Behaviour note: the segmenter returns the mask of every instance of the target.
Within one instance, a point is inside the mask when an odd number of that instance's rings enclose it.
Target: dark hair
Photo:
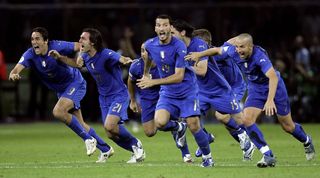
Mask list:
[[[194,37],[198,37],[202,39],[207,42],[209,46],[211,46],[212,40],[212,36],[210,32],[211,31],[209,31],[206,29],[196,29],[195,31],[194,29],[192,36]]]
[[[98,52],[102,50],[103,48],[103,41],[102,36],[99,30],[92,28],[86,28],[81,32],[88,32],[90,35],[89,40],[90,38],[90,42],[94,43],[93,45],[94,47]]]
[[[156,19],[168,19],[170,24],[172,24],[172,19],[169,15],[165,14],[161,14],[157,16]]]
[[[184,29],[186,32],[186,36],[190,38],[192,37],[192,34],[195,28],[191,25],[185,21],[180,19],[176,19],[178,20],[174,20],[172,26],[173,24],[173,26],[177,31],[182,32]]]
[[[40,33],[43,38],[44,41],[47,41],[49,36],[48,37],[48,32],[46,28],[42,27],[37,27],[33,29],[32,28],[32,33],[35,32],[36,32]]]

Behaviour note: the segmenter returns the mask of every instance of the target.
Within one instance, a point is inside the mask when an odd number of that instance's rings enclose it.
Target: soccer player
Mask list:
[[[230,86],[221,73],[216,63],[213,59],[206,57],[202,57],[200,62],[196,65],[194,63],[193,67],[198,79],[199,91],[200,108],[204,116],[210,108],[214,108],[216,111],[216,117],[220,122],[224,123],[227,128],[235,133],[235,136],[239,138],[235,139],[240,143],[240,147],[243,151],[243,160],[251,160],[254,149],[254,144],[250,142],[250,140],[245,130],[239,126],[233,118],[239,121],[238,122],[242,124],[243,114],[239,102],[236,98],[234,93]],[[194,29],[191,25],[186,22],[182,20],[176,20],[173,24],[172,31],[174,35],[182,40],[187,46],[187,52],[197,52],[206,50],[208,46],[206,42],[196,37],[191,37]],[[197,151],[195,155],[199,154]]]
[[[231,46],[227,48],[211,48],[200,53],[193,53],[186,57],[186,59],[191,59],[197,61],[202,56],[222,54],[227,54],[238,64],[246,76],[248,81],[248,96],[245,105],[244,114],[245,116],[244,123],[249,133],[250,138],[263,155],[262,159],[257,164],[258,167],[274,167],[276,163],[276,160],[271,150],[265,140],[261,131],[255,123],[260,114],[264,111],[267,116],[277,115],[278,120],[284,130],[302,143],[303,143],[307,160],[312,160],[315,156],[315,150],[310,136],[306,134],[300,124],[293,122],[291,115],[289,99],[287,93],[285,85],[281,77],[279,72],[274,69],[266,51],[262,48],[253,44],[253,37],[249,34],[245,33],[239,35],[236,37],[229,40],[230,43],[236,45],[236,48]]]
[[[221,73],[224,77],[231,87],[234,93],[237,100],[240,104],[240,107],[243,108],[241,101],[243,98],[246,88],[246,83],[243,78],[241,71],[235,62],[230,57],[221,55],[216,55],[218,56],[209,56],[209,58],[212,57],[216,62],[218,66]],[[202,39],[207,43],[209,47],[212,47],[212,36],[210,32],[206,29],[197,29],[193,31],[192,36],[194,37],[198,37]],[[229,130],[230,134],[234,137],[233,138],[239,142],[239,139],[236,131],[232,130]],[[235,120],[240,127],[245,130],[246,130],[245,126],[243,124],[242,120]],[[224,46],[228,46],[230,45],[227,41],[226,43],[225,41]]]
[[[127,82],[130,98],[130,109],[134,112],[141,113],[141,120],[143,127],[146,136],[151,137],[155,135],[157,131],[154,120],[154,116],[157,102],[159,98],[160,85],[144,89],[140,89],[140,88],[136,86],[137,79],[143,78],[144,66],[144,59],[147,59],[147,54],[144,47],[144,44],[142,44],[141,49],[141,58],[136,59],[131,65],[129,71],[129,77]],[[177,123],[177,117],[172,117],[176,120],[169,120],[167,124],[168,125],[160,129],[163,131],[172,131],[173,136],[176,140],[180,124],[184,129],[186,129],[186,124],[181,125],[182,123]],[[187,163],[192,163],[193,161],[190,153],[188,147],[187,143],[184,143],[183,146],[180,146],[178,141],[177,147],[181,150],[183,161]],[[160,78],[158,70],[155,64],[151,63],[150,74],[152,79],[156,79]],[[135,101],[137,97],[141,101],[139,102]]]
[[[48,31],[42,27],[32,29],[31,40],[32,47],[30,48],[24,53],[19,61],[9,75],[9,80],[15,81],[21,79],[20,72],[26,68],[31,68],[36,71],[43,83],[50,89],[56,92],[58,97],[58,101],[53,110],[53,116],[63,122],[79,136],[85,141],[88,156],[92,155],[96,149],[96,145],[102,152],[107,152],[113,149],[103,141],[90,126],[85,123],[82,116],[80,108],[80,100],[84,97],[86,90],[86,82],[83,78],[79,70],[68,66],[61,61],[65,60],[67,61],[73,59],[66,57],[76,52],[74,51],[79,51],[79,43],[60,41],[49,41],[48,36]]]
[[[159,15],[155,21],[155,32],[157,33],[157,37],[151,38],[145,42],[145,47],[148,54],[148,58],[145,63],[144,74],[143,78],[138,80],[137,86],[143,89],[158,85],[161,86],[159,99],[156,107],[155,118],[154,118],[156,126],[159,129],[163,128],[168,123],[171,114],[173,117],[176,112],[177,116],[185,120],[198,145],[202,151],[202,167],[211,167],[214,165],[206,133],[200,127],[199,115],[200,115],[198,95],[198,86],[196,82],[196,78],[194,73],[188,64],[184,59],[187,50],[185,44],[180,40],[172,36],[171,31],[171,18],[167,15]],[[160,75],[160,79],[154,79],[150,78],[149,74],[151,63],[151,59],[156,65]]]
[[[127,111],[129,100],[127,88],[122,79],[122,72],[119,63],[126,64],[133,62],[130,58],[122,56],[112,50],[103,47],[103,42],[101,34],[97,29],[89,28],[85,28],[82,33],[79,40],[81,47],[80,51],[81,53],[77,60],[75,65],[79,67],[85,65],[89,72],[95,80],[98,88],[100,105],[103,125],[107,133],[108,137],[121,147],[133,153],[130,159],[127,163],[135,163],[143,161],[145,158],[145,153],[143,149],[141,141],[130,134],[123,124],[123,121],[128,120]],[[111,155],[103,155],[102,153],[101,158],[105,160]]]

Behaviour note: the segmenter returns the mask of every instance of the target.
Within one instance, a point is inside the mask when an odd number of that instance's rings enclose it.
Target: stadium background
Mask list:
[[[320,116],[318,111],[319,107],[320,59],[320,2],[308,0],[289,1],[285,0],[281,1],[269,0],[264,1],[200,0],[195,1],[153,0],[111,0],[107,1],[71,0],[0,0],[0,49],[4,55],[8,73],[26,49],[30,47],[30,35],[32,27],[43,26],[49,30],[49,38],[59,40],[78,41],[81,30],[85,27],[94,27],[99,29],[103,34],[107,47],[117,51],[122,48],[122,44],[129,38],[134,50],[138,55],[141,42],[154,35],[154,17],[161,13],[169,14],[174,18],[181,18],[189,22],[197,28],[208,28],[213,35],[213,44],[219,46],[230,37],[243,32],[247,32],[253,35],[255,44],[260,45],[268,51],[274,65],[281,72],[287,86],[291,101],[293,118],[299,122],[319,122]],[[22,81],[13,84],[2,78],[0,84],[0,122],[12,122],[45,121],[52,120],[51,111],[56,101],[55,95],[42,87],[38,80],[31,71],[24,71]],[[88,90],[82,104],[82,111],[87,121],[97,121],[100,114],[95,86],[90,76],[84,72],[85,77],[88,83]],[[295,57],[298,52],[304,54],[305,49],[310,52],[310,60],[301,62]],[[132,58],[138,57],[133,53],[121,50]],[[303,44],[301,46],[301,39],[304,39]],[[123,74],[126,76],[126,69]]]

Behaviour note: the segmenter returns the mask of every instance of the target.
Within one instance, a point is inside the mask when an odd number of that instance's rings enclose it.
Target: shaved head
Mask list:
[[[251,56],[253,48],[253,39],[251,35],[247,33],[243,33],[239,35],[236,38],[235,42],[237,51],[240,56],[240,58],[245,59],[249,58]]]

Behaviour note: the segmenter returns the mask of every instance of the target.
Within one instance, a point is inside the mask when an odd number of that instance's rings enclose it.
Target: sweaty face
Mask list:
[[[39,32],[33,32],[31,36],[31,43],[34,50],[37,55],[45,55],[47,53],[48,47],[47,45],[48,41],[44,41],[43,37],[42,36]]]
[[[157,18],[156,20],[155,31],[157,34],[159,38],[161,43],[168,43],[170,41],[171,37],[171,26],[169,20],[170,19],[163,19]]]
[[[81,46],[80,49],[81,52],[89,52],[93,46],[93,43],[90,42],[90,34],[87,32],[83,32],[80,37],[79,42]]]
[[[252,51],[253,45],[248,42],[247,40],[241,39],[237,39],[236,42],[236,48],[237,52],[239,55],[241,59],[246,59],[250,57],[252,53]]]
[[[171,27],[171,34],[177,38],[181,40],[182,40],[183,37],[182,36],[181,32],[180,32],[177,30],[175,29],[177,28]]]

